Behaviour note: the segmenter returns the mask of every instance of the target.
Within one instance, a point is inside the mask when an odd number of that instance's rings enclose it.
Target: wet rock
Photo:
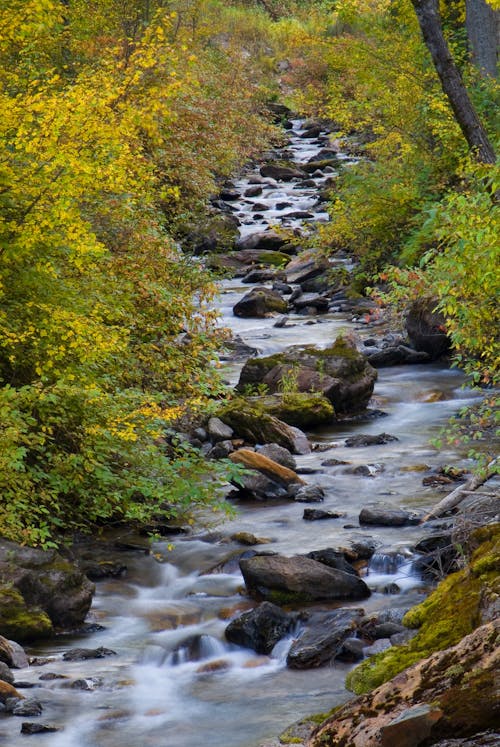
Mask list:
[[[192,662],[198,661],[213,656],[215,650],[214,646],[215,640],[210,636],[197,634],[188,637],[176,646],[169,659],[173,665],[178,665],[187,661]]]
[[[340,336],[333,344],[323,349],[307,346],[293,347],[283,353],[265,357],[249,359],[242,369],[237,387],[240,392],[247,384],[266,384],[270,393],[279,392],[283,386],[283,382],[293,377],[295,389],[299,392],[317,392],[329,399],[337,413],[356,412],[366,407],[371,396],[377,375],[375,370],[366,363],[365,359],[357,350],[353,342]]]
[[[0,574],[2,581],[0,588],[0,634],[21,641],[49,635],[53,627],[74,628],[82,623],[91,603],[94,586],[78,568],[53,550],[47,551],[18,545],[6,540],[0,540]]]
[[[325,296],[318,293],[302,293],[302,295],[294,301],[293,305],[298,312],[306,308],[312,307],[318,311],[318,313],[327,312],[329,305],[329,299]]]
[[[235,399],[224,405],[218,413],[221,420],[231,426],[237,436],[244,439],[247,443],[256,444],[276,443],[295,454],[305,454],[310,452],[310,445],[305,435],[298,429],[285,423],[266,413],[259,407],[243,399]]]
[[[359,575],[355,569],[345,558],[343,553],[330,548],[325,548],[325,549],[309,552],[306,557],[308,557],[323,564],[340,571],[357,576]]]
[[[359,517],[360,524],[366,524],[382,526],[406,526],[419,523],[419,516],[412,512],[397,507],[387,503],[374,503],[366,505],[361,511]]]
[[[56,732],[60,730],[60,727],[51,724],[47,724],[31,722],[23,722],[21,728],[21,734],[30,735]]]
[[[286,557],[277,555],[269,556],[257,555],[240,561],[240,567],[249,593],[253,596],[262,597],[277,602],[304,602],[325,599],[362,599],[370,595],[370,591],[364,582],[358,577],[330,568],[323,564],[303,556]]]
[[[357,638],[349,637],[344,640],[341,650],[336,657],[338,661],[353,662],[361,661],[364,657],[364,642]]]
[[[431,358],[427,352],[422,351],[418,351],[403,345],[399,345],[394,347],[390,347],[367,354],[367,359],[371,366],[379,368],[397,365],[404,365],[423,363],[428,362]]]
[[[320,393],[303,391],[284,394],[277,393],[253,400],[261,406],[265,411],[290,425],[305,429],[327,424],[335,420],[335,410],[330,401]],[[286,370],[279,366],[273,369],[283,382],[286,377]],[[294,371],[290,369],[292,377]],[[302,377],[300,385],[302,387]]]
[[[4,662],[0,662],[0,680],[9,684],[14,684],[14,677],[9,667]]]
[[[262,186],[258,185],[252,185],[245,190],[244,195],[246,197],[255,197],[260,195],[263,191]]]
[[[247,532],[238,532],[231,535],[230,539],[239,543],[240,544],[248,546],[253,546],[261,544],[266,544],[272,541],[268,538],[256,537],[253,533]]]
[[[362,447],[376,445],[382,445],[399,440],[396,436],[385,433],[375,435],[367,434],[360,434],[347,438],[345,442],[345,446],[350,447]]]
[[[296,492],[293,499],[297,502],[308,503],[323,502],[325,493],[322,487],[318,485],[308,485],[299,488]]]
[[[123,576],[127,573],[128,567],[120,561],[103,559],[94,561],[86,560],[81,564],[86,575],[90,580],[94,582],[109,578],[118,578]]]
[[[294,669],[306,669],[318,667],[328,663],[335,659],[341,651],[345,640],[351,636],[358,622],[364,613],[361,609],[341,609],[330,612],[313,614],[308,621],[307,628],[292,644],[287,657],[287,667]]]
[[[82,661],[90,659],[98,659],[114,655],[116,655],[116,652],[110,649],[103,647],[99,647],[95,649],[79,648],[72,649],[63,654],[63,661]]]
[[[234,433],[231,427],[226,424],[216,417],[211,417],[208,422],[207,427],[208,433],[210,437],[213,441],[222,441],[231,439],[233,437]]]
[[[290,181],[296,178],[302,178],[305,176],[305,172],[295,168],[275,163],[270,163],[260,167],[260,174],[264,177],[269,177],[278,181]]]
[[[459,739],[448,739],[434,743],[434,747],[497,747],[500,742],[500,732],[495,730],[496,731],[488,731],[474,734],[472,736]]]
[[[291,486],[286,486],[281,483],[274,481],[268,477],[256,471],[250,471],[240,477],[237,483],[233,483],[235,487],[227,496],[227,500],[248,500],[257,501],[280,500],[291,499],[293,492]]]
[[[23,699],[23,697],[12,684],[2,680],[0,680],[0,703],[5,705],[9,700],[15,701]]]
[[[349,548],[343,548],[343,552],[348,560],[367,560],[372,557],[380,543],[372,537],[355,536],[350,539]]]
[[[226,671],[231,668],[231,664],[229,661],[222,659],[212,661],[208,662],[199,666],[195,671],[199,674],[209,674]]]
[[[279,607],[269,602],[264,602],[257,607],[243,614],[229,623],[225,631],[226,638],[229,642],[255,650],[258,654],[270,654],[276,643],[288,634],[296,624],[297,616],[286,613]]]
[[[286,313],[288,306],[287,302],[276,291],[263,287],[256,287],[248,293],[239,301],[234,305],[233,312],[235,316],[246,318],[264,318],[267,314],[275,312],[278,313]]]
[[[217,442],[207,453],[207,457],[211,459],[223,459],[228,457],[234,450],[234,446],[232,441],[227,440]]]
[[[43,708],[39,700],[32,698],[16,701],[9,710],[14,716],[25,716],[32,717],[41,715]]]
[[[451,532],[436,533],[424,538],[417,543],[414,548],[416,552],[422,553],[422,556],[416,559],[414,565],[416,570],[428,576],[435,578],[441,578],[460,568],[462,557],[461,548],[453,540]]]
[[[428,353],[433,361],[448,352],[451,344],[446,332],[446,319],[440,312],[434,310],[437,304],[437,299],[422,297],[413,302],[408,311],[406,321],[406,329],[410,340],[414,348]]]
[[[364,652],[366,656],[373,656],[389,649],[392,645],[390,639],[386,638],[382,638],[377,640],[369,646],[364,646]]]
[[[47,672],[39,677],[40,682],[41,681],[51,681],[61,679],[67,679],[66,675],[56,673],[52,672]]]
[[[255,250],[259,251],[266,250],[278,250],[286,244],[288,240],[286,236],[282,233],[278,233],[274,231],[268,230],[266,231],[254,232],[245,237],[240,239],[237,244],[237,247],[240,252],[244,250]]]
[[[345,514],[339,513],[337,512],[318,509],[307,508],[304,509],[303,518],[304,520],[311,521],[331,519],[336,519],[345,516]]]
[[[288,295],[292,293],[293,292],[293,288],[288,284],[282,281],[275,281],[273,284],[273,290],[275,290],[283,295]]]
[[[220,195],[221,200],[226,201],[234,201],[239,200],[240,196],[239,192],[233,189],[228,188],[221,190]]]
[[[27,655],[22,647],[17,643],[0,636],[0,662],[3,662],[11,668],[24,668],[29,664]]]
[[[285,272],[288,283],[296,284],[300,284],[321,275],[331,268],[327,259],[321,256],[299,255],[298,257],[290,261],[285,268]]]
[[[256,446],[256,452],[271,459],[287,468],[296,472],[297,465],[295,459],[289,450],[277,444],[270,444],[260,445]]]
[[[255,269],[250,271],[242,278],[241,282],[244,284],[251,284],[269,282],[267,281],[273,280],[276,274],[274,270],[268,269]],[[273,290],[279,291],[279,289],[273,287]]]
[[[349,464],[349,462],[348,461],[335,458],[330,458],[321,462],[321,466],[326,467],[345,465]]]
[[[101,678],[97,677],[92,677],[88,678],[80,678],[72,682],[70,686],[71,689],[86,691],[93,691],[97,688],[101,686],[103,682]]]

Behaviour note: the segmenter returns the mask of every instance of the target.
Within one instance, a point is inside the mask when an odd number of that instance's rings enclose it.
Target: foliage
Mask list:
[[[213,364],[222,336],[213,323],[213,284],[198,264],[183,256],[171,238],[179,221],[184,221],[215,189],[216,182],[266,142],[271,132],[258,113],[267,91],[235,42],[217,42],[220,5],[215,2],[162,3],[137,0],[95,0],[91,14],[87,2],[60,3],[53,0],[6,0],[0,12],[0,266],[0,438],[1,532],[9,538],[48,545],[58,531],[84,529],[107,520],[144,520],[160,510],[168,517],[210,500],[217,502],[217,483],[232,466],[207,464],[183,444],[176,447],[164,439],[165,429],[187,410],[218,394],[222,387]],[[196,13],[215,24],[195,23]]]

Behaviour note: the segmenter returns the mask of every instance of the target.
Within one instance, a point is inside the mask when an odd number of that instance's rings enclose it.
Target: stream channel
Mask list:
[[[16,681],[35,685],[21,692],[42,702],[44,710],[40,720],[60,726],[62,731],[30,737],[41,747],[200,747],[255,747],[306,714],[325,711],[351,697],[343,683],[352,664],[340,663],[305,671],[289,670],[284,663],[291,638],[280,641],[269,658],[225,642],[224,630],[231,615],[250,606],[237,563],[222,572],[212,572],[237,546],[235,542],[207,541],[194,535],[176,538],[173,551],[163,542],[155,543],[152,554],[129,553],[126,576],[99,582],[89,618],[105,628],[86,636],[62,636],[27,650],[28,654],[52,658],[51,663],[16,671]],[[440,499],[434,487],[423,487],[420,465],[465,464],[461,454],[448,450],[437,453],[428,443],[450,416],[475,396],[462,388],[462,375],[440,363],[381,368],[371,405],[387,413],[385,418],[353,423],[337,423],[308,434],[312,443],[332,444],[331,449],[296,457],[307,483],[319,484],[327,491],[322,508],[345,513],[342,518],[317,522],[303,521],[303,504],[279,501],[239,504],[237,516],[216,528],[222,538],[243,530],[272,540],[262,548],[288,555],[347,545],[354,535],[371,536],[380,546],[364,573],[372,594],[365,602],[341,605],[363,607],[367,613],[390,607],[408,607],[422,600],[426,592],[422,580],[412,569],[412,545],[424,535],[421,527],[359,527],[359,510],[370,501],[385,501],[422,512]],[[232,306],[249,288],[238,279],[222,281],[220,300],[221,322],[262,354],[270,354],[302,342],[323,346],[332,342],[340,331],[353,330],[365,337],[374,332],[350,321],[350,314],[333,311],[316,317],[290,315],[288,326],[275,328],[276,318],[238,319],[232,315]],[[230,203],[240,220],[242,237],[280,222],[294,228],[302,222],[285,214],[296,210],[310,212],[316,222],[329,219],[317,197],[324,180],[335,175],[332,168],[327,174],[315,174],[305,187],[296,181],[277,184],[269,181],[261,195]],[[303,122],[294,119],[288,153],[298,163],[312,159],[324,145],[324,139],[303,139]],[[388,445],[346,449],[344,438],[355,433],[378,433],[382,430],[399,438]],[[63,662],[62,654],[72,647],[110,647],[117,655],[93,661]],[[0,718],[0,743],[13,747],[27,744],[20,732],[21,718]],[[384,465],[372,477],[347,473],[344,466],[320,466],[329,456],[354,464]],[[188,637],[202,635],[196,662],[172,651]],[[258,167],[233,183],[242,194],[258,173]],[[240,363],[228,365],[227,376],[234,384]],[[67,679],[39,680],[47,671],[64,675]],[[400,593],[388,594],[383,590],[395,582]],[[71,686],[74,680],[86,680],[82,690]],[[341,154],[347,168],[352,159]],[[218,662],[211,672],[210,661]]]

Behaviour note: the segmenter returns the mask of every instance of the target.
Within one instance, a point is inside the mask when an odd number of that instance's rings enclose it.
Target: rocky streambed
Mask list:
[[[476,396],[462,388],[462,376],[434,358],[444,351],[419,342],[417,350],[404,338],[373,322],[370,303],[346,294],[347,257],[331,262],[299,251],[301,238],[313,222],[326,221],[322,192],[354,158],[332,146],[323,127],[291,119],[288,149],[224,187],[214,207],[238,231],[235,251],[213,253],[208,261],[231,269],[236,276],[221,283],[221,323],[232,330],[224,372],[238,394],[187,437],[210,458],[229,458],[250,470],[240,482],[228,488],[228,497],[238,513],[224,524],[155,542],[150,553],[146,541],[121,531],[76,549],[80,564],[98,587],[84,628],[25,647],[32,665],[18,648],[0,639],[0,703],[0,740],[14,746],[24,743],[26,733],[37,732],[37,744],[55,747],[176,746],[255,747],[301,717],[340,706],[351,698],[344,681],[355,662],[412,638],[415,630],[402,623],[406,610],[425,599],[437,573],[459,567],[449,518],[419,526],[418,521],[470,465],[459,450],[434,451],[428,443],[450,416]],[[41,632],[76,624],[69,614],[83,605],[90,588],[86,577],[74,575],[66,619],[64,600],[69,587],[59,576],[67,560],[54,556],[45,569],[45,594],[31,579],[29,568],[11,580],[18,595],[19,615],[37,608]],[[416,714],[426,740],[441,717],[433,706]],[[404,724],[386,733],[384,745],[403,745],[410,729]],[[20,566],[13,548],[5,548],[2,574]],[[318,744],[343,744],[326,725],[317,735]],[[289,733],[281,740],[299,744],[311,730],[310,724]],[[479,666],[478,647],[469,641],[463,654],[472,668]],[[378,709],[368,700],[356,712],[366,719]],[[353,731],[346,710],[340,739]],[[24,565],[41,567],[44,561],[35,553]],[[371,740],[380,739],[380,724],[372,723]],[[497,509],[490,503],[482,514],[492,520]],[[389,690],[380,697],[385,703],[396,697]],[[212,237],[198,246],[217,248]],[[491,630],[481,645],[491,648]],[[468,522],[473,521],[474,506],[469,504]]]

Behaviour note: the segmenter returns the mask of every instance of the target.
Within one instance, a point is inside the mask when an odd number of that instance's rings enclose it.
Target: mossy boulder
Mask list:
[[[26,640],[46,636],[54,628],[69,629],[81,626],[91,604],[94,586],[78,567],[53,550],[45,551],[37,548],[23,547],[5,540],[0,540],[0,576],[2,583],[0,590],[0,635],[17,640]]]
[[[327,424],[335,420],[335,410],[330,401],[320,393],[297,392],[284,395],[275,395],[259,398],[258,402],[266,412],[291,425],[304,429]]]
[[[435,652],[456,644],[483,622],[490,618],[489,611],[500,594],[500,525],[496,524],[477,531],[471,538],[476,547],[468,567],[447,577],[423,603],[410,610],[403,619],[403,624],[410,628],[418,628],[418,634],[405,645],[393,647],[365,661],[347,676],[347,686],[359,695],[387,681],[409,666]]]
[[[306,437],[301,431],[292,426],[265,412],[259,404],[249,402],[243,398],[237,398],[222,406],[216,414],[221,420],[232,428],[236,436],[253,445],[258,444],[269,444],[274,443],[287,449],[294,454],[302,454],[310,452],[310,447]]]
[[[49,636],[53,631],[52,622],[46,613],[37,606],[28,606],[20,592],[11,586],[3,584],[0,587],[0,631],[3,636],[18,641],[32,640]]]
[[[337,413],[358,412],[366,407],[372,394],[377,375],[376,370],[370,366],[351,340],[340,336],[333,344],[323,349],[312,346],[295,346],[282,353],[260,358],[250,358],[243,367],[237,387],[238,392],[253,386],[266,386],[269,392],[320,393],[329,400]]]
[[[288,308],[288,304],[278,292],[267,288],[258,286],[254,288],[235,304],[233,311],[235,316],[246,318],[263,318],[271,313],[285,313]]]

